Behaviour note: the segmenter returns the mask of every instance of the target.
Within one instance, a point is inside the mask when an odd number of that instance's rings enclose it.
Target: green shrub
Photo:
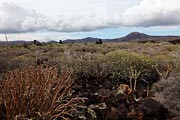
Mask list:
[[[120,81],[125,80],[123,81],[127,82],[131,79],[138,79],[140,82],[145,81],[149,83],[149,85],[150,85],[159,79],[159,77],[157,73],[155,68],[153,67],[154,63],[152,59],[143,55],[138,54],[136,53],[125,51],[116,51],[108,53],[105,57],[105,62],[109,68],[106,68],[111,70],[111,74],[110,77],[112,80],[116,80],[120,82]]]
[[[143,55],[137,54],[132,52],[122,51],[115,51],[109,53],[105,55],[100,55],[88,60],[81,59],[74,61],[74,66],[72,67],[74,71],[74,75],[75,75],[77,79],[93,81],[91,80],[97,80],[97,82],[103,82],[103,80],[110,80],[115,84],[125,83],[129,83],[131,79],[132,80],[135,80],[137,83],[148,84],[150,85],[159,79],[159,76],[154,67],[154,63],[152,59]],[[136,89],[136,88],[137,87],[133,88]]]
[[[74,70],[74,73],[78,79],[83,79],[90,80],[94,79],[98,80],[102,79],[101,80],[106,78],[107,77],[106,73],[106,71],[108,75],[108,73],[105,68],[104,65],[106,64],[103,64],[101,59],[98,57],[92,60],[82,60],[84,59],[77,61],[75,62],[77,62]]]
[[[176,57],[168,55],[159,55],[155,57],[154,58],[156,66],[155,67],[158,73],[161,77],[162,78],[166,79],[167,78],[168,78],[171,73],[175,71],[175,70],[178,66],[178,61],[179,61]]]

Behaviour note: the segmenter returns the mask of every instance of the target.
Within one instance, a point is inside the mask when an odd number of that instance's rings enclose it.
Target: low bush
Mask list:
[[[154,58],[156,66],[155,67],[158,73],[161,77],[162,78],[166,79],[167,78],[168,78],[170,74],[174,71],[175,71],[176,67],[178,66],[177,64],[179,60],[173,56],[167,55],[159,55],[155,57]]]
[[[69,117],[72,113],[76,111],[78,107],[81,107],[80,104],[83,100],[84,99],[73,97],[72,98],[71,90],[71,86],[72,88],[73,81],[71,78],[71,73],[70,71],[66,69],[62,69],[60,76],[58,78],[57,70],[51,67],[50,68],[46,67],[46,68],[39,66],[41,67],[32,67],[24,68],[20,70],[15,70],[10,72],[6,74],[6,80],[1,80],[0,83],[0,88],[1,104],[5,106],[5,114],[6,120],[12,120],[20,118],[39,119],[46,120],[50,120],[58,118],[61,119],[65,119]]]
[[[105,57],[105,60],[104,60],[108,67],[109,68],[106,68],[111,70],[110,77],[112,80],[116,80],[119,82],[123,81],[127,83],[128,82],[130,82],[130,80],[134,80],[134,83],[137,79],[138,80],[137,82],[142,84],[145,83],[151,85],[159,79],[159,76],[156,70],[153,66],[154,64],[155,66],[154,60],[150,58],[143,55],[132,52],[124,51],[120,50],[122,51],[116,51],[108,53]]]
[[[21,59],[16,59],[20,57],[20,56],[24,56],[24,54],[29,53],[25,50],[20,48],[11,48],[11,50],[8,46],[8,48],[1,49],[0,52],[0,74],[2,74],[10,70],[16,69],[22,66],[23,66],[26,61],[27,60]]]
[[[155,65],[154,61],[150,58],[143,55],[137,54],[132,52],[124,51],[115,51],[109,53],[105,55],[100,55],[95,57],[95,58],[87,60],[82,59],[74,61],[74,66],[72,67],[74,71],[74,74],[78,80],[88,80],[90,81],[95,80],[100,83],[104,80],[109,80],[115,84],[126,83],[130,84],[131,88],[133,83],[135,84],[133,89],[136,89],[135,85],[141,83],[140,85],[150,85],[159,79],[159,76],[156,70],[153,66]]]

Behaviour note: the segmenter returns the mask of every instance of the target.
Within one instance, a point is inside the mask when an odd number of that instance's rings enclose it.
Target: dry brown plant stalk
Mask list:
[[[71,78],[71,71],[67,69],[63,69],[60,76],[58,78],[58,73],[56,69],[51,67],[29,67],[19,70],[15,70],[6,74],[6,80],[4,80],[0,81],[0,95],[2,98],[2,102],[5,106],[6,110],[6,119],[8,120],[12,120],[16,118],[18,117],[16,116],[23,116],[27,118],[37,119],[50,120],[57,118],[67,119],[67,116],[70,116],[72,112],[77,110],[78,107],[81,107],[80,103],[82,103],[84,99],[82,98],[73,98],[71,94],[71,89],[73,82]]]

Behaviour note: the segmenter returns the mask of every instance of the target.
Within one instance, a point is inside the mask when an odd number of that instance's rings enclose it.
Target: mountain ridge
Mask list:
[[[105,39],[90,37],[88,37],[80,39],[67,39],[62,42],[65,43],[95,43],[100,39],[104,42],[124,42],[139,41],[137,42],[146,41],[169,41],[176,40],[180,41],[180,36],[166,35],[168,36],[157,36],[149,35],[144,33],[136,32],[132,32],[127,35],[123,37],[111,39]],[[33,42],[31,41],[19,40],[17,41],[9,41],[8,44],[22,44],[30,42]],[[55,40],[52,42],[49,41],[47,42],[46,43],[58,43],[58,40],[57,42]],[[5,41],[0,41],[0,44],[7,44],[7,42]]]
[[[132,32],[127,35],[123,37],[119,38],[112,39],[111,42],[122,42],[137,41],[153,41],[151,40],[158,41],[164,41],[162,40],[166,41],[169,40],[180,39],[180,36],[169,36],[171,35],[167,36],[169,35],[165,36],[158,36],[148,35],[144,33],[136,32]]]

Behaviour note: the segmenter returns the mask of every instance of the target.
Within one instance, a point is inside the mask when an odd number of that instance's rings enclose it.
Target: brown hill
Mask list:
[[[124,42],[128,41],[126,42],[133,41],[143,42],[146,41],[156,41],[154,42],[158,41],[156,42],[161,41],[169,41],[176,40],[180,40],[180,36],[153,36],[142,33],[137,32],[133,32],[129,34],[124,37],[120,38],[118,38],[110,40],[110,42]]]

